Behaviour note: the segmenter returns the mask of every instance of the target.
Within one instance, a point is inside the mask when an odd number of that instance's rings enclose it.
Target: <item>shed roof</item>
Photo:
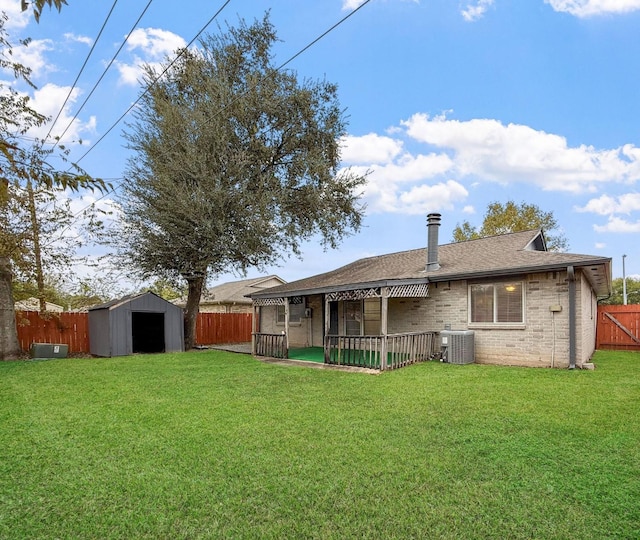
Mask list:
[[[561,270],[571,266],[583,268],[598,297],[610,295],[611,271],[611,259],[604,257],[546,251],[542,230],[537,229],[442,245],[438,247],[439,270],[426,271],[427,249],[423,248],[360,259],[335,270],[296,281],[261,292],[251,294],[252,298],[265,298],[329,292],[350,289],[356,287],[367,287],[416,282],[436,282],[499,276],[520,275],[533,272]]]
[[[164,302],[170,303],[155,293],[151,291],[145,291],[145,292],[134,294],[129,295],[100,304],[89,307],[88,311],[103,309],[113,309],[122,305],[126,303],[147,295],[152,295],[156,297]]]

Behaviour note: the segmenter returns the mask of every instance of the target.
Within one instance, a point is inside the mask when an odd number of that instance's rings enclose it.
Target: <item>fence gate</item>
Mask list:
[[[600,349],[621,350],[631,350],[640,351],[640,305],[604,305],[598,307],[598,314],[596,344],[596,348]]]

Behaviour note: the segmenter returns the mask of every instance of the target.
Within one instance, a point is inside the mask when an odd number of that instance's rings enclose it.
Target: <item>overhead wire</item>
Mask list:
[[[180,57],[182,53],[188,48],[215,18],[218,14],[231,0],[227,0],[220,10],[207,23],[172,62],[150,83],[136,100],[88,150],[75,162],[78,163],[102,141],[126,116],[140,101],[149,90],[171,67]],[[366,0],[320,35],[290,57],[276,68],[276,72],[282,69],[330,33],[370,2],[372,0]],[[221,114],[225,108],[222,108],[218,114]]]
[[[78,116],[99,85],[125,45],[128,41],[131,35],[146,12],[149,8],[153,0],[149,0],[147,4],[136,20],[118,49],[115,53],[110,61],[103,71],[103,72],[92,88],[65,129],[59,137],[60,140],[64,136]]]
[[[79,79],[83,72],[105,28],[116,6],[118,0],[114,0],[110,10],[106,17],[98,34],[91,47],[89,52],[82,65],[80,70],[69,91],[60,109],[52,123],[51,123],[47,134],[44,139],[45,142],[51,134],[54,127],[61,115],[77,84]],[[58,141],[65,134],[69,127],[68,125],[63,134],[55,141],[54,149]]]
[[[230,2],[232,0],[226,0],[222,6],[218,10],[197,33],[192,39],[167,66],[158,77],[153,80],[130,106],[108,129],[76,162],[77,164],[98,145],[135,107],[149,90],[173,65],[184,53],[202,33],[217,17]]]
[[[366,0],[324,32],[290,57],[275,69],[279,71],[289,64],[296,58],[302,54],[347,20],[372,0]],[[103,135],[100,139],[93,144],[76,162],[77,163],[82,159],[98,144],[105,138],[108,134],[137,104],[148,91],[150,87],[158,81],[178,59],[182,55],[178,55],[162,72],[162,73],[151,82],[138,98],[114,123]],[[196,35],[183,51],[190,46],[231,0],[228,0]],[[100,200],[106,197],[109,193],[113,193],[123,185],[121,183],[109,192],[104,194],[90,205],[86,206],[75,215],[78,216],[87,209]],[[223,111],[224,107],[219,112],[220,115]]]

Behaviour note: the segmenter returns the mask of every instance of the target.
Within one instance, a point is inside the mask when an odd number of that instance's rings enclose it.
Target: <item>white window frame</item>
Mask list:
[[[513,281],[483,282],[470,283],[468,286],[468,322],[469,328],[497,328],[520,329],[525,328],[526,322],[526,291],[524,281],[518,280]],[[505,289],[511,286],[520,287],[521,299],[521,320],[516,322],[498,321],[498,295],[501,289]],[[479,286],[486,287],[493,287],[492,321],[473,321],[473,292],[474,288]]]

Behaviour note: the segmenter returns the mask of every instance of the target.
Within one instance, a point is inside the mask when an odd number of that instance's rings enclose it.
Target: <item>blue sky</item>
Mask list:
[[[572,252],[613,257],[613,277],[622,277],[622,254],[626,254],[626,276],[640,277],[640,38],[640,0],[371,0],[325,37],[286,66],[306,78],[324,78],[338,84],[341,103],[346,108],[349,124],[342,155],[344,166],[371,173],[363,195],[367,211],[363,229],[334,251],[323,252],[315,241],[304,245],[302,260],[293,258],[266,270],[290,281],[335,268],[358,258],[426,246],[426,213],[441,212],[440,243],[450,242],[454,226],[466,220],[479,227],[489,202],[529,202],[555,214]],[[91,174],[121,184],[127,156],[122,135],[125,123],[114,124],[139,95],[139,64],[157,62],[189,42],[222,5],[224,1],[152,2],[132,35],[75,120],[71,121],[149,0],[118,2],[99,40],[95,40],[113,2],[71,2],[61,13],[45,11],[39,25],[19,11],[19,0],[0,0],[0,8],[8,13],[10,34],[34,39],[26,50],[18,52],[18,59],[31,66],[38,91],[30,91],[36,110],[56,116],[94,42],[96,46],[52,133],[59,133],[70,124],[65,137],[75,159]],[[364,2],[360,0],[231,0],[206,32],[217,32],[217,24],[261,17],[268,8],[281,40],[276,49],[276,64],[284,62]],[[118,190],[97,204],[117,205]],[[89,193],[73,204],[79,209],[92,201]],[[211,281],[225,281],[236,277],[222,274]]]

